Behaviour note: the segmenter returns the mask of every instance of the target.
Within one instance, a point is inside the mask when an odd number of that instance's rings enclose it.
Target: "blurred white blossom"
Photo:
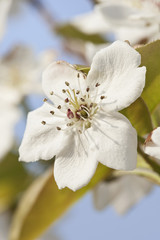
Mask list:
[[[155,40],[160,38],[159,28],[160,20],[160,4],[158,1],[146,0],[142,1],[142,0],[110,0],[106,1],[103,1],[99,4],[96,5],[93,11],[77,17],[70,22],[77,27],[82,31],[88,33],[97,33],[106,34],[110,32],[114,32],[114,38],[122,40],[130,40],[131,44],[135,44],[151,40]]]
[[[14,142],[15,131],[15,126],[20,118],[21,114],[20,115],[19,105],[24,98],[26,96],[33,93],[42,93],[40,80],[42,72],[45,66],[55,59],[55,52],[51,51],[47,51],[40,55],[38,60],[34,55],[32,51],[26,47],[20,46],[15,48],[2,58],[0,64],[0,109],[1,113],[0,124],[0,130],[1,134],[0,139],[0,160],[4,157],[12,147]]]
[[[5,32],[7,20],[8,18],[8,16],[12,2],[12,0],[0,0],[0,38],[1,40]]]
[[[141,177],[137,176],[126,176],[128,175],[117,178],[116,178],[110,181],[105,181],[98,184],[93,191],[94,203],[95,207],[99,210],[101,210],[108,206],[108,205],[112,205],[118,214],[124,214],[132,207],[140,201],[143,197],[149,193],[152,189],[153,184],[151,183],[147,180]]]
[[[62,61],[52,63],[44,72],[42,85],[44,91],[47,96],[55,105],[51,104],[44,98],[45,104],[38,109],[30,113],[28,117],[26,129],[22,143],[19,150],[21,161],[36,161],[40,159],[48,160],[52,158],[56,155],[56,159],[54,169],[54,176],[59,188],[69,187],[73,190],[77,190],[88,183],[95,172],[98,162],[110,167],[118,169],[130,170],[136,168],[137,150],[137,137],[136,132],[127,118],[118,112],[122,109],[128,106],[140,96],[145,84],[145,67],[139,67],[141,60],[140,54],[131,47],[126,42],[117,41],[108,47],[103,49],[96,54],[93,60],[88,76],[81,72],[76,70],[72,65]]]

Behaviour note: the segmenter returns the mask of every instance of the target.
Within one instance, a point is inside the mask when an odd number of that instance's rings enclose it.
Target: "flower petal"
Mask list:
[[[108,167],[120,170],[131,170],[136,168],[137,156],[137,137],[136,130],[132,126],[128,119],[120,113],[112,113],[112,115],[107,115],[98,114],[96,123],[93,123],[92,139],[95,141],[98,149],[97,154],[97,160]]]
[[[87,13],[77,16],[73,19],[72,18],[71,24],[82,31],[83,32],[87,34],[105,33],[111,29],[110,25],[108,23],[104,18],[99,10],[98,12],[96,8],[91,12]]]
[[[101,210],[106,207],[110,204],[113,205],[117,213],[122,214],[124,214],[132,207],[137,203],[147,194],[151,191],[153,184],[141,177],[137,176],[133,176],[127,175],[129,176],[123,176],[121,177],[108,182],[102,182],[97,185],[94,190],[93,194],[95,207],[99,210]]]
[[[50,64],[43,74],[42,87],[45,93],[50,100],[56,104],[60,105],[59,104],[64,103],[65,98],[67,98],[67,95],[62,92],[62,90],[67,88],[65,82],[69,82],[71,89],[80,90],[80,88],[84,87],[86,86],[85,81],[86,76],[82,73],[76,70],[72,65],[67,63],[67,62],[62,61],[58,61],[51,64]]]
[[[112,203],[117,213],[122,214],[120,215],[124,214],[132,207],[137,203],[146,195],[151,191],[153,184],[141,177],[137,176],[125,176],[120,179],[119,187],[121,190],[118,195],[114,200]]]
[[[160,127],[156,128],[158,129],[153,130],[152,134],[151,132],[150,134],[146,140],[144,147],[144,152],[149,155],[153,157],[155,157],[155,158],[160,160]]]
[[[98,92],[97,97],[101,94],[107,97],[102,101],[106,104],[106,108],[111,111],[118,111],[128,106],[138,98],[141,94],[145,84],[145,77],[146,67],[139,67],[141,60],[140,54],[126,43],[121,41],[116,41],[108,47],[101,50],[97,53],[93,59],[92,66],[91,64],[91,69],[88,75],[88,85],[94,86],[97,82],[101,84],[98,88]]]
[[[55,116],[50,113],[50,112],[55,108],[44,102],[44,105],[36,110],[29,113],[28,116],[26,129],[21,146],[20,145],[19,152],[20,156],[19,160],[22,161],[28,162],[35,161],[42,159],[43,160],[48,160],[52,158],[61,151],[66,144],[69,136],[67,132],[68,131],[57,130],[57,127],[65,127],[65,119],[62,114],[62,117]]]
[[[90,180],[95,172],[97,166],[97,162],[95,159],[95,150],[93,147],[92,143],[91,143],[87,140],[83,134],[78,135],[76,134],[71,137],[69,143],[68,141],[68,145],[62,154],[56,159],[54,169],[54,173],[55,179],[60,190],[61,188],[67,187],[73,190],[74,191],[86,185]],[[89,131],[91,130],[85,130],[87,131],[85,132]]]

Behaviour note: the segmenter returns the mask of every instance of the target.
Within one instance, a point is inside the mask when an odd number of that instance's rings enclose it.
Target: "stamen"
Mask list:
[[[55,93],[52,91],[51,90],[50,95],[53,95]]]
[[[85,102],[84,98],[81,98],[79,99],[83,102]]]
[[[99,87],[101,85],[98,83],[96,83],[95,87]]]
[[[69,108],[67,112],[67,117],[70,119],[74,118],[74,114],[73,113]]]
[[[59,106],[56,108],[61,109],[61,105],[57,105]]]
[[[79,72],[77,75],[78,79],[80,76]]]
[[[89,92],[90,88],[88,86],[86,89],[86,92]]]
[[[100,98],[102,101],[105,97],[106,96],[101,96]]]
[[[50,111],[51,114],[54,115],[54,111]]]
[[[67,87],[68,86],[70,85],[69,82],[66,81],[65,83]]]
[[[43,101],[46,102],[49,100],[46,98],[44,98]]]
[[[44,121],[40,122],[44,125],[47,123]]]
[[[73,126],[74,124],[72,121],[71,123],[67,123],[66,126]]]
[[[58,129],[56,130],[61,130],[61,128],[59,127],[55,127]]]
[[[80,92],[78,89],[76,92],[77,96]]]
[[[66,90],[64,89],[61,90],[63,91],[61,92],[66,93]]]
[[[65,102],[68,103],[69,101],[68,97],[67,99],[66,97]]]

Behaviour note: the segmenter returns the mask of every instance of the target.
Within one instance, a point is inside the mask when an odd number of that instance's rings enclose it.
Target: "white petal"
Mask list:
[[[89,72],[87,80],[89,85],[95,86],[97,82],[101,84],[98,88],[98,97],[100,93],[101,94],[107,97],[102,101],[107,104],[106,108],[111,111],[115,110],[118,111],[128,106],[138,98],[141,94],[145,84],[145,77],[146,67],[139,67],[141,60],[140,54],[126,43],[121,41],[116,41],[108,47],[101,50],[97,53],[93,59],[90,72]]]
[[[64,150],[63,155],[60,156],[56,159],[54,169],[54,173],[55,179],[60,190],[61,188],[67,187],[73,190],[74,191],[86,185],[90,180],[95,172],[97,166],[97,162],[95,159],[95,149],[93,149],[92,144],[87,140],[83,134],[78,135],[76,134],[72,136],[72,137],[68,143],[68,146]]]
[[[93,123],[94,127],[92,131],[92,139],[96,142],[97,146],[97,160],[103,164],[111,168],[122,170],[132,170],[136,168],[137,156],[137,137],[136,130],[132,126],[128,119],[120,113],[113,113],[109,116],[101,115],[97,116],[97,122]]]
[[[52,158],[61,151],[66,144],[67,144],[68,134],[66,131],[61,130],[57,130],[57,127],[65,128],[65,118],[61,118],[51,114],[50,111],[54,110],[55,112],[54,106],[53,108],[49,105],[46,102],[43,106],[36,110],[29,113],[28,115],[27,124],[24,136],[22,142],[22,143],[19,149],[20,156],[19,160],[28,162],[40,160],[40,159],[44,160],[48,160]],[[44,126],[41,121],[45,121],[46,123]]]
[[[95,9],[94,11],[77,16],[75,17],[77,18],[72,19],[71,24],[74,26],[87,34],[105,33],[111,28],[107,21],[103,17],[101,13]]]
[[[43,76],[42,86],[45,93],[50,100],[56,104],[60,105],[58,104],[64,103],[65,98],[67,98],[67,95],[62,92],[63,89],[67,89],[65,82],[69,83],[71,88],[77,90],[86,86],[84,76],[81,72],[77,71],[74,67],[66,62],[62,61],[56,61],[58,62],[54,62],[48,66],[48,68],[44,71]],[[53,95],[49,94],[53,91]],[[80,82],[80,87],[79,85]]]
[[[114,207],[117,213],[122,214],[124,214],[132,207],[137,203],[146,195],[151,191],[153,184],[149,182],[145,179],[141,177],[137,176],[125,176],[121,178],[120,181],[119,187],[121,190],[118,195],[114,200],[112,204]]]
[[[123,177],[116,179],[112,181],[104,182],[100,183],[95,187],[94,192],[94,202],[95,206],[99,211],[110,204],[112,204],[116,210],[119,214],[123,214],[127,212],[130,208],[140,201],[143,197],[151,191],[153,184],[149,182],[145,179],[141,177],[137,176],[123,176]]]
[[[105,182],[101,182],[97,185],[96,186],[93,191],[93,195],[94,205],[97,210],[101,210],[105,208],[107,206],[112,203],[112,201],[116,198],[118,194],[122,189],[121,190],[118,183],[120,182],[116,179],[108,182],[106,180]]]
[[[3,36],[5,31],[7,19],[9,14],[9,12],[12,2],[12,0],[6,0],[8,1],[4,0],[1,0],[0,3],[0,40]]]
[[[144,147],[144,152],[149,155],[153,157],[155,157],[155,158],[160,160],[160,127],[156,128],[158,129],[153,130],[153,132],[149,135],[148,140],[146,140]]]

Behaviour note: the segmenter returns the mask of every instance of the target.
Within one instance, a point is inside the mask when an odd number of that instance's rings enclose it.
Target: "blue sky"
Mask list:
[[[70,209],[64,217],[55,224],[55,228],[59,236],[66,240],[86,240],[90,239],[95,240],[99,239],[103,240],[110,239],[114,240],[119,239],[125,240],[140,239],[150,240],[151,238],[156,240],[159,236],[159,221],[160,207],[159,203],[160,197],[160,187],[155,187],[151,194],[150,194],[131,210],[130,210],[128,214],[122,217],[118,216],[111,207],[100,212],[96,211],[93,206],[91,193],[88,194]],[[60,39],[52,34],[49,29],[49,28],[37,12],[30,7],[25,6],[20,14],[9,21],[7,31],[5,36],[1,43],[0,54],[4,53],[15,44],[20,43],[24,43],[31,46],[34,50],[37,53],[48,48],[53,48],[59,50],[60,46]],[[79,1],[71,0],[66,1],[62,0],[55,1],[51,0],[44,0],[49,10],[59,20],[64,21],[71,18],[71,17],[88,11],[92,9],[92,5],[90,0],[83,0]],[[63,53],[61,48],[61,55],[58,57],[62,59],[74,63],[74,58],[72,58]],[[21,134],[24,129],[24,123],[17,129]],[[40,101],[38,102],[33,102],[33,108],[39,105]],[[32,101],[36,101],[33,98]]]

